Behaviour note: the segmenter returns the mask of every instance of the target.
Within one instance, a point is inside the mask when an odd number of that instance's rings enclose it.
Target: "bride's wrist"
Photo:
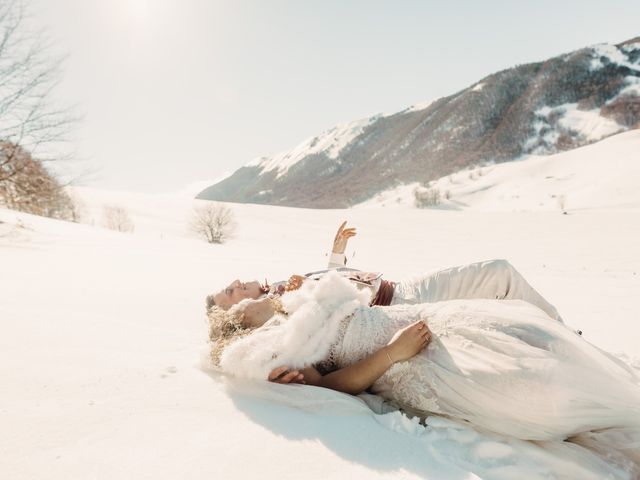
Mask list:
[[[387,346],[383,348],[383,351],[384,355],[388,361],[390,367],[394,365],[396,361],[396,356],[394,351],[391,345],[387,345]]]

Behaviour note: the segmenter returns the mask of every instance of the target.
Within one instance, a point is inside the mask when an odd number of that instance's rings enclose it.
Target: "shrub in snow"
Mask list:
[[[121,232],[132,233],[134,230],[134,225],[127,211],[123,207],[117,206],[105,206],[103,210],[103,226],[112,230]]]
[[[200,237],[211,243],[219,244],[223,243],[232,236],[237,226],[233,212],[229,207],[223,204],[207,202],[206,204],[194,207],[190,223],[190,230]]]
[[[565,195],[559,195],[557,198],[557,200],[558,206],[563,213],[564,214],[566,214],[567,200]]]
[[[427,207],[439,205],[441,201],[441,195],[439,189],[435,187],[427,188],[419,187],[414,190],[414,204],[416,208],[427,208]]]
[[[18,145],[7,141],[0,141],[0,206],[37,215],[66,220],[74,219],[74,203],[62,186],[44,167],[40,160],[33,158],[30,152]]]

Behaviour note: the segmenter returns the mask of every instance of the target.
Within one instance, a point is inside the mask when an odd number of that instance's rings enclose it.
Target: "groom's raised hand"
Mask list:
[[[357,234],[356,229],[352,227],[345,228],[347,223],[345,220],[339,227],[336,234],[334,241],[332,253],[344,254],[349,239]]]

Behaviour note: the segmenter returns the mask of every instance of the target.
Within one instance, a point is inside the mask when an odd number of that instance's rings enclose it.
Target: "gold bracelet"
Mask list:
[[[391,357],[388,351],[385,351],[386,354],[392,366],[394,363],[394,362]]]

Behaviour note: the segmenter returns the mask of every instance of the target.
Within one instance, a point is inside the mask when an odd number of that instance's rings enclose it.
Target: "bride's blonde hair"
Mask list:
[[[227,310],[222,309],[209,301],[209,297],[207,297],[207,315],[209,326],[209,339],[211,343],[211,360],[214,366],[219,366],[220,358],[225,348],[234,341],[249,334],[254,328],[248,328],[243,326],[243,321],[245,317],[245,307],[250,300],[244,300]]]

